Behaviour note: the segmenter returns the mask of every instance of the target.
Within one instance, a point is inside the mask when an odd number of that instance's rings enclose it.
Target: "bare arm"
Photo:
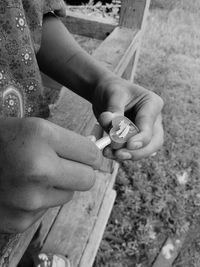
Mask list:
[[[76,93],[80,95],[90,101],[93,95],[94,89],[101,79],[106,77],[108,75],[113,75],[109,71],[105,69],[96,61],[80,47],[73,37],[68,31],[61,21],[52,14],[47,14],[44,19],[41,48],[37,56],[39,66],[42,71],[49,76],[72,90]]]

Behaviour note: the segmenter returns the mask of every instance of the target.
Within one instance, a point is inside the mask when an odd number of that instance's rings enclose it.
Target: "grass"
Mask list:
[[[199,165],[200,161],[200,120],[199,116],[200,104],[200,20],[199,15],[200,5],[199,1],[176,0],[178,1],[154,0],[152,6],[151,12],[142,48],[141,55],[137,73],[136,82],[161,95],[165,102],[163,113],[163,120],[165,131],[165,144],[156,156],[136,163],[126,161],[121,167],[117,179],[116,188],[118,196],[96,260],[95,266],[109,266],[114,267],[126,266],[137,267],[150,266],[164,240],[168,236],[176,234],[190,227],[194,227],[193,235],[189,236],[181,254],[173,266],[180,267],[199,267],[200,237],[196,227],[200,217],[200,185],[199,181],[200,173]]]

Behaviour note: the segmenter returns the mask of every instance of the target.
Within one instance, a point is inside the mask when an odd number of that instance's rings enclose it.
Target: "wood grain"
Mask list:
[[[81,35],[92,38],[97,39],[104,40],[114,29],[117,25],[117,22],[110,18],[104,18],[92,16],[85,15],[78,12],[67,11],[66,13],[66,17],[61,20],[71,33]]]

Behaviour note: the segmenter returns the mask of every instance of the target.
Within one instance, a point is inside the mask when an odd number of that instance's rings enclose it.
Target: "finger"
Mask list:
[[[57,207],[65,204],[71,201],[73,197],[74,193],[73,191],[58,189],[57,189],[53,187],[45,191],[45,195],[43,197],[43,208],[48,209],[48,208]]]
[[[117,116],[123,116],[124,114],[125,108],[128,100],[128,96],[123,93],[121,89],[119,90],[117,92],[117,90],[109,97],[108,102],[105,108],[105,111],[101,113],[98,119],[99,122],[101,126],[105,129],[107,129],[110,125],[111,121]]]
[[[156,124],[162,124],[162,119],[161,114],[159,114],[156,119],[156,121],[154,121],[153,117],[148,115],[141,115],[137,118],[136,123],[136,124],[140,130],[140,132],[136,135],[129,139],[127,143],[127,148],[131,150],[136,150],[146,146],[150,143],[153,135],[153,131]]]
[[[42,184],[44,185],[37,186],[33,185],[28,187],[24,186],[20,195],[20,192],[16,190],[12,193],[12,198],[7,198],[6,201],[6,206],[11,209],[18,210],[25,212],[33,213],[37,214],[37,212],[48,209],[49,208],[59,206],[64,204],[68,202],[72,199],[74,193],[73,191],[65,190],[59,190],[55,188],[50,184],[46,185]]]
[[[99,124],[108,132],[110,128],[112,120],[116,117],[114,116],[117,116],[117,114],[115,113],[109,112],[111,111],[108,111],[101,113],[98,119]],[[119,114],[118,115],[122,115],[120,114]]]
[[[87,138],[76,133],[65,129],[52,123],[48,122],[48,129],[45,131],[46,139],[56,153],[61,157],[65,159],[82,163],[90,166],[95,169],[101,169],[102,163],[104,160],[101,152],[94,143]]]
[[[96,178],[96,174],[92,167],[88,166],[84,164],[72,161],[66,160],[65,160],[61,158],[59,160],[59,165],[54,168],[52,168],[51,174],[48,178],[48,183],[52,186],[57,189],[71,191],[86,191],[91,189],[95,182]]]
[[[124,114],[125,107],[128,101],[128,95],[124,93],[122,88],[116,89],[118,88],[115,88],[112,94],[109,96],[105,111],[108,111],[112,113],[116,113],[121,115]]]
[[[163,106],[163,102],[161,98],[157,95],[153,93],[147,95],[141,100],[139,102],[139,107],[138,109],[136,104],[137,112],[137,113],[135,117],[135,123],[138,128],[139,128],[140,132],[139,134],[134,136],[130,141],[128,144],[130,150],[131,149],[137,149],[139,145],[138,143],[139,141],[140,145],[145,146],[151,141],[153,127],[159,116],[161,120],[161,111]]]
[[[118,160],[127,160],[125,159],[139,160],[143,158],[148,157],[155,153],[162,145],[164,140],[164,132],[161,124],[157,122],[155,127],[154,129],[154,133],[151,142],[145,147],[141,149],[135,150],[122,149],[115,152],[115,155]]]

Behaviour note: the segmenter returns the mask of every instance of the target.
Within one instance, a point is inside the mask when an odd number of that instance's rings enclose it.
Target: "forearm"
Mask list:
[[[79,46],[72,36],[67,30],[65,26],[53,15],[47,15],[44,19],[42,39],[41,47],[37,55],[37,58],[40,69],[46,74],[60,83],[69,88],[78,94],[90,101],[92,101],[92,97],[94,89],[98,83],[101,78],[111,74],[110,72],[104,68],[97,62]]]

